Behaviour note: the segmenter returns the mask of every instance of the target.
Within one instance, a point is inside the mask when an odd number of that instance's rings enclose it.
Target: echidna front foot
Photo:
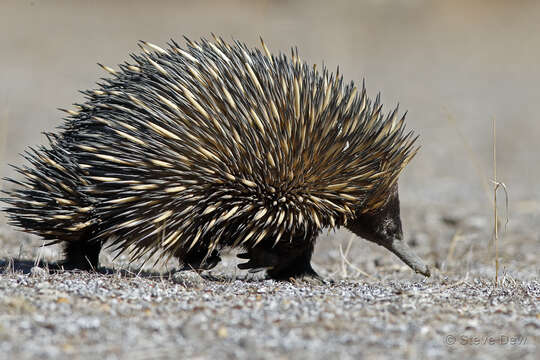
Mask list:
[[[318,273],[314,271],[310,264],[306,266],[294,266],[283,268],[271,269],[267,271],[267,276],[269,279],[280,280],[285,280],[295,282],[306,283],[312,285],[320,285],[324,284],[324,280]]]
[[[292,280],[290,279],[299,280],[314,284],[319,284],[324,283],[323,279],[314,271],[310,263],[311,262],[305,262],[298,259],[298,263],[292,262],[287,265],[289,266],[278,266],[271,269],[267,270],[267,274],[268,278],[276,280]]]
[[[315,281],[322,282],[322,278],[314,271],[311,265],[311,258],[313,250],[313,242],[307,242],[304,247],[299,244],[295,246],[288,242],[279,244],[273,247],[263,246],[247,249],[246,253],[239,254],[238,257],[242,259],[248,259],[249,261],[238,265],[238,269],[245,269],[254,272],[265,270],[268,278],[278,280],[305,279],[303,280],[312,279]]]

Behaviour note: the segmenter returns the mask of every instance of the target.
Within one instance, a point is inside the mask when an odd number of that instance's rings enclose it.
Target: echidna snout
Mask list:
[[[397,184],[394,185],[388,200],[384,206],[374,211],[359,215],[352,221],[348,223],[347,228],[357,235],[369,241],[371,241],[388,249],[394,253],[412,269],[416,272],[428,277],[430,276],[430,270],[423,262],[403,241],[403,234],[401,221],[398,188]]]

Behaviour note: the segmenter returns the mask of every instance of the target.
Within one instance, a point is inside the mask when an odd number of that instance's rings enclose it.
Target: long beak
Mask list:
[[[390,245],[386,247],[395,254],[414,271],[423,275],[429,278],[431,274],[429,269],[424,263],[403,241],[398,239],[394,239]]]

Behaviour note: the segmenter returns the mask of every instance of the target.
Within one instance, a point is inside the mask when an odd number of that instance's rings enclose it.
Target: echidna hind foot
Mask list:
[[[198,271],[209,270],[215,267],[221,260],[218,250],[213,250],[212,253],[207,256],[207,251],[202,248],[196,248],[186,253],[182,251],[177,252],[175,255],[179,260],[183,266],[179,270],[193,270]]]
[[[84,270],[88,271],[93,270],[97,270],[99,265],[99,256],[102,246],[102,242],[93,240],[88,235],[76,241],[64,241],[64,260],[58,264],[59,269],[72,270]]]

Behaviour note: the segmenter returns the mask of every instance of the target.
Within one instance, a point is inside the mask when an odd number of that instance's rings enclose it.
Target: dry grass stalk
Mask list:
[[[508,217],[508,193],[506,185],[504,183],[497,180],[497,176],[496,145],[496,122],[494,118],[492,122],[493,124],[493,178],[492,183],[494,184],[493,195],[493,203],[494,225],[494,237],[495,259],[495,285],[498,286],[499,259],[498,248],[499,233],[498,222],[499,224],[497,201],[497,192],[500,187],[504,188],[505,196],[505,205],[506,217],[505,228],[504,233],[506,233],[506,228],[509,220]]]

